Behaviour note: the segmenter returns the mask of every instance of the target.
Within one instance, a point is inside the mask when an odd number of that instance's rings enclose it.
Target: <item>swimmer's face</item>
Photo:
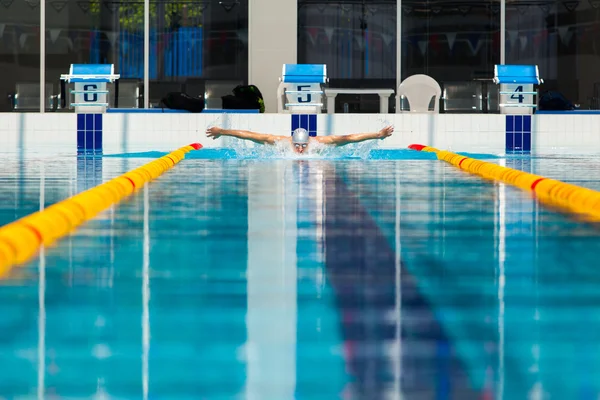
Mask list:
[[[294,150],[296,153],[301,154],[307,151],[308,145],[307,141],[306,143],[292,143]]]

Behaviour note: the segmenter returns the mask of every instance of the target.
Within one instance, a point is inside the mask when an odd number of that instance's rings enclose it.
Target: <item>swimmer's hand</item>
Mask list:
[[[390,136],[394,130],[392,126],[387,126],[379,131],[377,136],[378,136],[379,139],[384,139]]]
[[[214,139],[218,139],[223,133],[223,129],[218,127],[211,127],[207,129],[206,132],[207,137]]]

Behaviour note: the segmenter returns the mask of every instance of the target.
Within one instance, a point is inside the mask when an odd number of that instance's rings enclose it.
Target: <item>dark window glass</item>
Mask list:
[[[394,89],[396,82],[396,0],[368,0],[333,2],[326,1],[298,0],[298,63],[326,64],[331,87],[344,88],[383,88]],[[338,95],[336,99],[336,112],[379,112],[379,95]],[[392,99],[389,106],[393,106]]]
[[[0,97],[0,111],[9,111],[16,107],[23,111],[39,111],[40,73],[40,15],[39,0],[1,0],[0,5]],[[15,96],[18,92],[19,96]]]
[[[540,75],[544,82],[539,91],[552,90],[559,91],[575,104],[580,104],[582,108],[599,109],[600,79],[598,73],[600,66],[600,40],[599,29],[600,3],[596,1],[585,2],[581,1],[567,1],[539,4],[533,4],[529,1],[507,1],[506,24],[506,63],[538,64]]]
[[[198,96],[208,93],[207,105],[214,108],[220,106],[220,96],[230,93],[236,85],[247,83],[248,75],[248,0],[174,1],[151,1],[150,95],[150,103],[155,106],[165,94],[172,91],[184,91],[193,96]]]
[[[441,110],[465,112],[470,111],[481,111],[497,107],[497,88],[491,82],[495,65],[500,62],[500,23],[499,2],[490,0],[466,1],[419,1],[403,0],[402,5],[402,80],[414,74],[426,74],[435,79],[446,92],[448,104],[442,104]]]
[[[122,2],[101,0],[93,1],[59,1],[54,0],[46,2],[46,24],[47,28],[46,47],[46,79],[54,83],[56,96],[60,94],[60,75],[68,73],[71,64],[115,64],[115,72],[122,77],[119,96],[119,107],[135,107],[139,104],[136,95],[137,91],[132,88],[138,85],[137,81],[142,80],[131,70],[136,70],[143,74],[143,1]],[[72,83],[67,91],[66,108],[63,110],[69,110],[69,105],[73,100],[73,95],[68,93],[73,87]],[[114,106],[114,86],[108,85],[111,92],[109,103]]]

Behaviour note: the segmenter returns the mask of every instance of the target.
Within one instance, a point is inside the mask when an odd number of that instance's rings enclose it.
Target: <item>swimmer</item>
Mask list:
[[[298,128],[294,130],[292,136],[282,136],[258,133],[249,131],[239,130],[230,130],[217,127],[211,127],[206,130],[206,134],[209,138],[216,139],[222,136],[228,136],[251,141],[256,143],[273,145],[280,141],[289,141],[295,152],[301,154],[308,151],[310,142],[315,142],[326,145],[339,146],[343,146],[348,144],[377,139],[384,139],[392,135],[393,130],[393,126],[387,126],[379,131],[370,133],[361,133],[342,135],[335,135],[310,137],[308,132],[303,128]]]

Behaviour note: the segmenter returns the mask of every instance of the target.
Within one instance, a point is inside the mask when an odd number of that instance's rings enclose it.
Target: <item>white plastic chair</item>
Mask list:
[[[429,111],[429,107],[432,97],[435,96],[433,113],[439,113],[439,100],[441,96],[441,88],[437,81],[427,75],[421,74],[417,74],[409,77],[402,82],[398,89],[398,96],[403,96],[407,98],[410,106],[410,112],[425,113],[432,113]]]

